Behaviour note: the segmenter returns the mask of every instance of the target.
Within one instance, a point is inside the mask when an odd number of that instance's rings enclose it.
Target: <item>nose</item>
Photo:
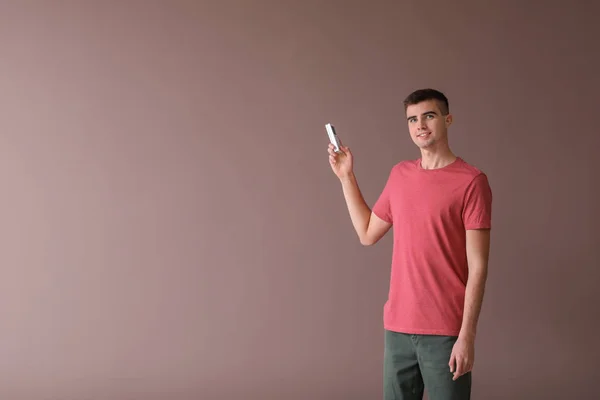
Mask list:
[[[426,129],[427,126],[425,122],[426,122],[424,118],[419,120],[417,125],[419,130],[423,130]]]

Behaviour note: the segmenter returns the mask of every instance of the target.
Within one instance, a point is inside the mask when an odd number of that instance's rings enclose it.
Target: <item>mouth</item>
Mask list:
[[[419,134],[416,136],[419,138],[426,138],[430,136],[431,132],[424,132]]]

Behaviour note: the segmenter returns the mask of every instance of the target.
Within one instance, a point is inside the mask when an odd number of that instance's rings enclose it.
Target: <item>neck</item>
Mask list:
[[[433,169],[442,168],[450,164],[455,161],[457,157],[451,150],[448,146],[447,146],[433,150],[425,149],[421,149],[421,167],[424,169]]]

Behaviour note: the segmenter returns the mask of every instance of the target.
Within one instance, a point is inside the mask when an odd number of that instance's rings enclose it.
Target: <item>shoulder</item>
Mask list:
[[[390,173],[392,175],[400,173],[412,172],[417,170],[417,168],[419,160],[417,159],[415,160],[404,160],[399,162],[392,166]]]
[[[464,160],[463,158],[459,157],[457,161],[457,165],[456,168],[457,172],[461,173],[465,177],[467,181],[476,183],[481,182],[487,183],[488,179],[487,174],[480,168]]]
[[[397,185],[400,181],[404,181],[411,172],[416,170],[415,165],[416,165],[414,160],[403,160],[393,165],[389,170],[387,178],[386,186],[393,186]]]
[[[487,174],[481,169],[461,159],[460,166],[466,179],[464,180],[465,188],[465,200],[470,201],[473,199],[481,199],[486,201],[486,203],[491,203],[492,195],[492,189],[489,182]]]
[[[387,181],[388,184],[398,184],[399,181],[403,181],[412,173],[416,170],[415,165],[416,165],[414,160],[405,160],[398,162],[391,167],[388,174]]]
[[[466,173],[469,174],[474,177],[481,174],[485,174],[484,173],[480,168],[460,157],[458,157],[457,160],[457,167]]]

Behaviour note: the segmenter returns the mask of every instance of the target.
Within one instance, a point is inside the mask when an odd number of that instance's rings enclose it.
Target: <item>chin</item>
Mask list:
[[[432,145],[435,143],[433,141],[430,141],[426,142],[417,142],[417,145],[419,148],[426,149],[433,146]]]

